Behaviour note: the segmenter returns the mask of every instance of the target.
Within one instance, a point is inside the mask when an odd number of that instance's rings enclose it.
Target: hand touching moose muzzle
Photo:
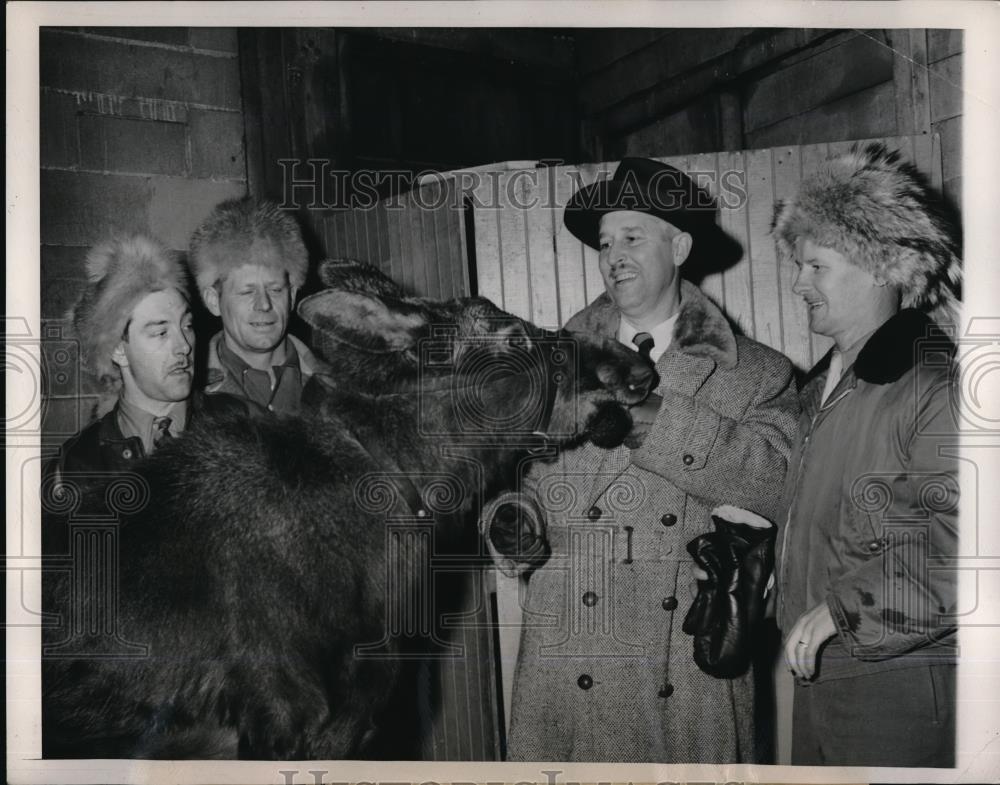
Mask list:
[[[775,524],[753,513],[726,505],[711,511],[716,531],[698,536],[687,544],[687,549],[697,564],[710,578],[698,581],[698,593],[683,623],[682,631],[694,637],[694,660],[701,670],[715,678],[733,678],[747,672],[752,658],[752,646],[765,612],[764,594],[774,565]]]

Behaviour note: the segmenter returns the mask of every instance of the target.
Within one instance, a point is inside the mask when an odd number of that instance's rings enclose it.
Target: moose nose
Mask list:
[[[644,399],[655,388],[659,381],[658,373],[648,364],[643,363],[633,365],[630,371],[627,384],[629,392],[635,394],[639,400]]]

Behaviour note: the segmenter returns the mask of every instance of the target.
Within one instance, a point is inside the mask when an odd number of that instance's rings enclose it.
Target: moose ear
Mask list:
[[[376,295],[402,298],[404,294],[401,288],[392,280],[371,264],[351,259],[328,259],[320,263],[318,270],[319,278],[326,288],[348,291],[362,292]]]
[[[314,343],[323,354],[327,339],[372,353],[401,351],[413,348],[428,320],[426,314],[416,305],[389,298],[361,292],[329,289],[319,292],[302,300],[298,307],[298,313],[314,331]]]

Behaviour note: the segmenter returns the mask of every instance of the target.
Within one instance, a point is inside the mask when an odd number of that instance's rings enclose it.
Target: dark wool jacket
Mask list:
[[[58,462],[59,472],[82,472],[86,473],[127,471],[137,461],[146,456],[140,437],[124,437],[119,427],[117,417],[118,408],[117,403],[114,408],[63,445]],[[186,428],[203,416],[245,415],[260,412],[259,407],[249,405],[246,401],[227,394],[207,394],[194,390],[190,399],[188,420]]]
[[[508,750],[512,759],[561,761],[754,762],[753,678],[715,679],[701,672],[693,660],[693,641],[680,627],[691,604],[695,582],[685,543],[712,528],[709,510],[727,502],[775,518],[798,412],[791,365],[781,354],[734,333],[720,310],[693,284],[681,282],[681,306],[671,345],[657,362],[663,403],[642,448],[603,450],[590,443],[566,452],[553,463],[534,465],[523,486],[545,512],[551,558],[531,575],[525,600],[522,639],[515,677]],[[567,329],[615,338],[620,314],[605,294],[568,322]]]
[[[847,369],[825,405],[820,404],[832,351],[811,373],[800,394],[803,411],[785,489],[788,519],[778,540],[778,622],[786,634],[802,614],[824,602],[829,606],[839,633],[820,651],[817,681],[953,659],[957,573],[947,562],[957,557],[958,471],[957,380],[952,362],[953,346],[923,313],[908,308],[887,321],[869,338],[852,367]]]
[[[43,470],[41,488],[43,553],[50,555],[67,553],[69,549],[67,515],[74,512],[66,506],[79,497],[86,488],[107,479],[108,475],[118,475],[130,472],[135,464],[146,456],[140,437],[124,437],[118,425],[116,404],[114,408],[63,445],[58,457],[48,462]],[[207,395],[195,390],[189,402],[185,433],[203,417],[224,417],[263,416],[264,411],[255,405],[226,394]],[[72,483],[73,489],[67,493],[65,486]]]

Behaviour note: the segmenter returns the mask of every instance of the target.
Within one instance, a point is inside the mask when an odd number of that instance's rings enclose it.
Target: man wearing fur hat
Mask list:
[[[122,471],[135,461],[153,452],[162,441],[178,435],[186,428],[189,418],[207,406],[201,396],[192,398],[192,356],[194,340],[184,267],[175,254],[153,239],[142,236],[128,236],[103,243],[90,250],[86,264],[89,281],[71,317],[79,343],[82,363],[102,384],[114,407],[63,446],[58,468],[64,472]],[[229,398],[211,402],[216,409],[245,411],[245,407]]]
[[[211,339],[208,350],[206,392],[225,392],[242,397],[278,414],[296,414],[300,408],[302,390],[306,382],[322,366],[305,344],[287,332],[297,292],[305,280],[308,266],[307,252],[296,221],[272,202],[258,202],[248,197],[221,203],[194,234],[191,241],[189,259],[202,300],[210,312],[222,319],[222,331]]]
[[[543,513],[551,555],[530,576],[514,687],[509,745],[511,759],[691,763],[755,762],[753,677],[712,678],[694,662],[692,640],[681,631],[697,574],[685,544],[712,528],[710,511],[719,504],[735,504],[773,520],[797,412],[791,365],[782,355],[734,333],[721,311],[695,286],[679,277],[693,246],[716,232],[713,203],[687,176],[672,167],[647,159],[624,159],[612,178],[578,190],[565,210],[565,225],[576,237],[597,250],[606,292],[567,323],[566,328],[615,339],[651,358],[661,378],[655,395],[632,415],[636,426],[627,444],[607,451],[590,443],[565,453],[555,463],[534,465],[521,490]]]
[[[932,319],[950,320],[960,269],[955,238],[919,175],[880,145],[872,145],[832,160],[802,183],[796,199],[776,209],[774,230],[781,255],[798,265],[793,291],[806,301],[811,331],[832,338],[835,346],[811,371],[800,394],[803,412],[786,485],[787,522],[779,539],[778,622],[786,636],[783,653],[795,677],[792,763],[945,767],[954,765],[956,573],[946,564],[957,556],[957,432],[952,347]]]

